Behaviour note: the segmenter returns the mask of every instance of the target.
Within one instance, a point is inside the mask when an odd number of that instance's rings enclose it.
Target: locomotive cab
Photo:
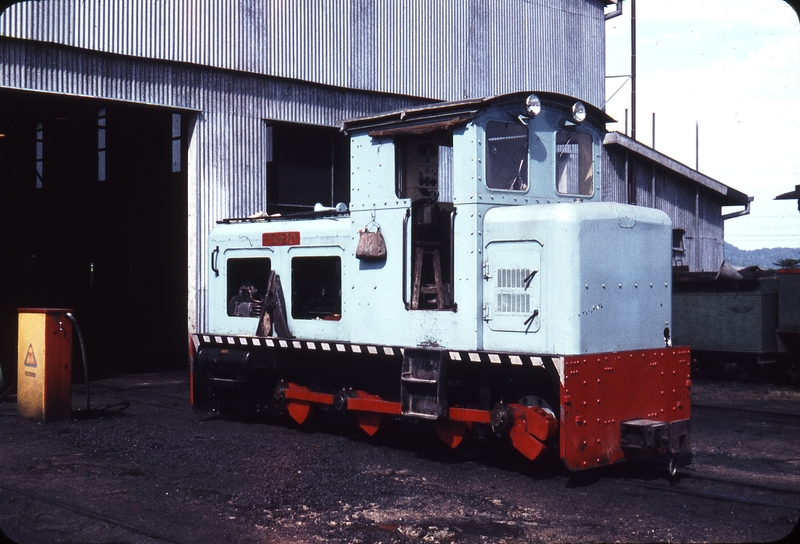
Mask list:
[[[260,409],[282,409],[298,422],[306,421],[312,406],[348,412],[372,435],[387,416],[430,420],[442,438],[454,448],[471,437],[504,436],[530,460],[549,448],[558,449],[565,464],[575,470],[608,464],[645,452],[677,452],[689,449],[689,352],[669,345],[671,322],[671,223],[661,211],[602,201],[602,137],[609,118],[600,109],[555,93],[518,94],[437,104],[346,121],[341,127],[351,138],[350,204],[292,217],[225,219],[209,235],[208,332],[194,335],[193,396],[195,408],[216,410],[245,400]]]

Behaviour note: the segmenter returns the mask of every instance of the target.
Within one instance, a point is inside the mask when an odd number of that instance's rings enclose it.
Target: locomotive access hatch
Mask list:
[[[484,273],[485,284],[484,291],[484,317],[491,329],[497,331],[524,332],[534,333],[539,331],[541,326],[541,255],[542,245],[536,241],[495,241],[487,245]]]

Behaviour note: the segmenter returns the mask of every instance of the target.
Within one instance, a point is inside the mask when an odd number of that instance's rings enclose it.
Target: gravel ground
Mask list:
[[[629,464],[575,474],[565,471],[554,458],[530,464],[512,450],[499,448],[478,461],[462,459],[447,448],[423,425],[396,424],[368,439],[350,422],[319,414],[310,425],[299,428],[282,420],[233,421],[199,416],[189,409],[187,377],[180,373],[122,376],[92,383],[94,406],[126,400],[132,404],[121,414],[44,424],[18,418],[15,402],[0,402],[0,528],[16,543],[146,543],[169,542],[215,543],[488,542],[741,542],[774,541],[790,534],[800,515],[800,420],[746,412],[741,409],[800,413],[800,392],[797,388],[701,381],[694,386],[693,440],[694,460],[670,483],[663,468]],[[73,387],[73,409],[85,407],[82,384]],[[717,480],[729,477],[750,485],[742,486]]]

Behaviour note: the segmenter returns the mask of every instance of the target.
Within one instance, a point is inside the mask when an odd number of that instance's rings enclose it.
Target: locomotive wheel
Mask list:
[[[495,437],[490,425],[477,423],[470,425],[471,428],[462,441],[455,449],[457,454],[466,459],[476,459],[482,457],[490,452],[497,444]]]
[[[433,422],[432,425],[441,440],[461,456],[468,459],[478,458],[489,452],[495,444],[494,435],[490,426],[485,424],[445,420]]]

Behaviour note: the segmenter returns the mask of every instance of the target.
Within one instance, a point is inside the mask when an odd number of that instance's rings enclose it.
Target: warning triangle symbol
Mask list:
[[[37,364],[32,344],[29,345],[26,356],[24,362],[24,366],[29,367],[33,367],[33,368],[37,367]]]

